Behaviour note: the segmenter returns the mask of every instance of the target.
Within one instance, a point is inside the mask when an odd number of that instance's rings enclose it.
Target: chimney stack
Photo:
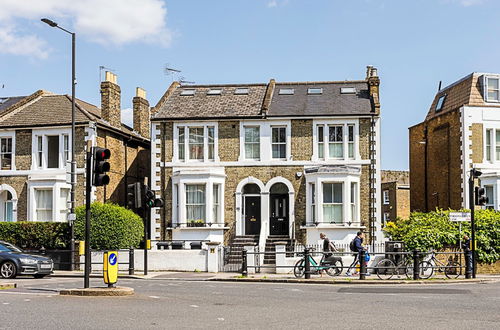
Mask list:
[[[111,72],[107,71],[105,73],[105,81],[101,82],[101,106],[102,118],[108,122],[114,127],[121,128],[121,90],[117,83],[117,76]]]
[[[133,129],[137,132],[142,136],[146,138],[150,138],[150,108],[149,103],[146,98],[146,91],[138,86],[136,89],[136,95],[133,99]]]
[[[370,98],[372,99],[373,108],[373,112],[380,114],[379,88],[380,84],[380,80],[378,76],[378,69],[370,65],[368,66],[367,67],[367,74],[366,79],[368,83],[369,89]]]

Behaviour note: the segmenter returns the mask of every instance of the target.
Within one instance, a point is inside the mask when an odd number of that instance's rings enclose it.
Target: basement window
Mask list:
[[[356,88],[354,87],[341,87],[341,91],[340,89],[341,94],[355,94],[356,92]]]
[[[182,90],[180,95],[183,96],[191,96],[195,95],[195,89],[185,89],[183,90]]]
[[[323,89],[321,88],[308,88],[308,95],[321,95],[323,93]]]
[[[207,95],[221,95],[222,89],[210,89],[207,93]]]
[[[279,95],[293,95],[294,93],[294,89],[292,88],[283,88],[279,90]]]
[[[248,95],[249,89],[247,88],[236,88],[235,92],[233,93],[236,95]]]
[[[442,95],[439,98],[435,108],[435,112],[438,112],[442,110],[446,96],[446,94]]]

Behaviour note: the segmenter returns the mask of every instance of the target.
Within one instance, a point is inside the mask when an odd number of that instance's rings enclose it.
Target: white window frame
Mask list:
[[[324,185],[328,185],[333,184],[331,185],[340,184],[341,186],[341,195],[342,201],[340,202],[334,202],[334,198],[333,191],[332,192],[332,202],[328,203],[324,201],[324,195],[322,196],[321,205],[321,210],[323,218],[323,223],[340,224],[345,222],[345,218],[346,211],[345,207],[346,201],[345,188],[345,184],[342,180],[342,182],[336,181],[326,181],[322,182],[321,187],[322,193],[324,190]],[[332,205],[333,206],[340,205],[342,208],[342,213],[340,221],[335,222],[329,221],[330,222],[325,221],[324,216],[324,207],[328,205]]]
[[[15,170],[16,169],[15,164],[15,146],[16,142],[15,137],[15,132],[0,132],[0,139],[11,139],[11,153],[10,151],[11,157],[11,168],[3,171],[0,165],[0,172],[11,171]],[[0,155],[0,161],[3,156]],[[0,152],[1,154],[1,149]]]
[[[383,190],[383,204],[386,205],[390,204],[390,197],[389,190]]]
[[[499,103],[500,101],[500,76],[498,75],[485,75],[484,78],[483,82],[484,90],[484,98],[485,102],[492,103]],[[495,90],[498,92],[498,99],[490,99],[488,94],[489,86],[489,79],[494,79],[498,81],[498,89]]]
[[[190,162],[194,163],[211,162],[219,162],[218,149],[218,127],[217,122],[192,123],[190,122],[180,122],[178,123],[174,123],[173,136],[173,162],[183,162],[181,163]],[[189,128],[203,128],[204,139],[203,150],[203,159],[191,159],[189,152]],[[209,146],[208,139],[208,127],[214,127],[214,159],[209,159],[208,146]],[[184,159],[179,159],[179,127],[184,127]]]
[[[486,197],[490,197],[490,196],[487,195],[486,192],[488,188],[491,189],[491,194],[491,199],[489,199],[487,204],[484,205],[486,209],[494,209],[495,201],[494,202],[495,196],[495,185],[494,185],[486,184],[488,185],[483,185],[483,187],[485,190],[485,195]]]
[[[208,220],[207,207],[207,184],[191,183],[188,184],[185,184],[185,189],[186,199],[185,206],[186,218],[186,222],[191,221],[203,220],[204,224],[208,223],[207,218]],[[187,187],[189,186],[199,186],[204,188],[203,192],[204,198],[203,203],[193,203],[189,204],[187,200]],[[203,219],[187,219],[188,207],[191,207],[189,206],[197,207],[202,206],[202,209],[204,209],[204,215]]]
[[[359,120],[355,119],[340,119],[336,120],[313,120],[313,154],[312,161],[319,161],[330,162],[333,161],[357,161],[361,160],[359,149]],[[329,139],[329,126],[343,126],[343,139],[342,143],[343,147],[343,158],[338,158],[330,156]],[[319,131],[318,126],[323,126],[323,157],[319,157],[319,144],[320,144],[318,135]],[[354,141],[349,142],[349,126],[353,126],[353,135]],[[354,157],[349,157],[349,144],[353,143],[353,149]]]
[[[384,224],[388,222],[389,220],[390,222],[390,212],[383,212],[383,222]]]
[[[71,155],[71,148],[72,146],[71,141],[70,128],[60,128],[56,129],[32,130],[32,170],[43,170],[58,171],[62,170],[66,171],[67,166],[67,162],[65,159],[65,153],[64,142],[65,136],[67,136],[68,144],[68,155]],[[48,168],[48,136],[58,136],[59,140],[58,141],[58,167],[54,168]],[[39,164],[39,155],[41,151],[42,157],[42,164]],[[42,144],[41,149],[39,149],[39,138],[41,138]]]
[[[287,147],[288,141],[287,134],[286,130],[287,130],[286,126],[278,125],[271,125],[271,149],[272,149],[274,145],[280,146],[283,145],[285,146],[285,153],[284,157],[274,157],[273,154],[273,150],[271,150],[271,155],[272,159],[277,160],[286,160],[287,158]],[[274,129],[284,129],[285,131],[285,141],[283,142],[273,142],[273,133]]]
[[[61,189],[71,189],[71,186],[64,181],[54,180],[56,181],[48,180],[50,181],[43,180],[41,181],[28,181],[28,221],[45,222],[37,219],[36,206],[37,208],[36,201],[35,190],[52,190],[52,220],[49,222],[68,222],[67,218],[62,219],[61,215],[63,210],[69,209],[68,204],[64,205],[61,204]]]
[[[261,129],[260,125],[244,125],[243,128],[243,139],[244,139],[243,143],[244,147],[242,151],[244,155],[244,159],[248,160],[259,161],[261,158]],[[247,144],[258,145],[259,149],[258,156],[256,157],[251,157],[250,159],[246,153],[246,148]],[[258,141],[246,141],[246,130],[248,129],[257,129],[258,131]]]
[[[254,120],[242,120],[240,123],[240,155],[237,161],[247,164],[259,164],[263,162],[278,163],[283,163],[281,162],[292,160],[291,149],[291,120],[268,120],[264,121]],[[247,126],[260,126],[260,160],[252,159],[247,159],[245,156],[245,144],[244,127]],[[286,131],[286,158],[272,158],[272,127],[285,127]]]

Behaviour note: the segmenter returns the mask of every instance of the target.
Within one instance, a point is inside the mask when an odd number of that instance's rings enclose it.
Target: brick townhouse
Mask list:
[[[468,208],[468,183],[470,169],[474,167],[483,172],[479,182],[485,189],[490,201],[488,207],[499,209],[500,177],[500,95],[499,88],[500,74],[480,73],[472,73],[438,91],[423,122],[409,128],[410,170],[410,205],[412,210],[430,211],[436,208],[453,209]]]
[[[384,226],[387,221],[393,221],[399,218],[408,218],[410,213],[410,194],[409,175],[409,171],[404,171],[382,170],[381,173],[381,189],[382,195],[381,201],[382,219]]]
[[[0,221],[67,221],[70,197],[69,170],[68,162],[71,157],[71,96],[59,95],[40,90],[28,96],[0,98]],[[76,125],[75,136],[77,169],[76,206],[84,204],[85,184],[85,149],[87,141],[91,141],[93,146],[105,147],[111,150],[111,160],[110,185],[93,190],[93,199],[101,202],[110,201],[124,205],[126,201],[126,184],[149,176],[149,126],[150,108],[143,91],[139,89],[138,96],[133,99],[134,109],[134,130],[121,123],[120,88],[116,83],[116,76],[107,72],[105,81],[101,83],[101,109],[77,98],[75,118]]]
[[[379,238],[380,222],[379,196],[380,192],[380,132],[379,79],[376,68],[368,67],[366,79],[357,81],[301,82],[276,82],[272,78],[268,84],[180,85],[174,82],[152,110],[152,180],[155,190],[160,191],[167,206],[152,213],[152,238],[180,240],[209,240],[230,244],[236,237],[253,237],[262,247],[270,237],[317,244],[320,232],[325,232],[331,239],[348,242],[360,228]]]

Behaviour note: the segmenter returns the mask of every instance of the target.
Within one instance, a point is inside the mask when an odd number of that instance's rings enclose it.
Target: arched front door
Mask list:
[[[249,183],[244,186],[243,191],[243,209],[244,213],[243,215],[244,221],[245,235],[259,235],[261,227],[261,202],[260,189],[258,185],[251,183]]]
[[[288,188],[285,184],[281,183],[275,183],[270,190],[270,235],[289,235],[289,192]]]

